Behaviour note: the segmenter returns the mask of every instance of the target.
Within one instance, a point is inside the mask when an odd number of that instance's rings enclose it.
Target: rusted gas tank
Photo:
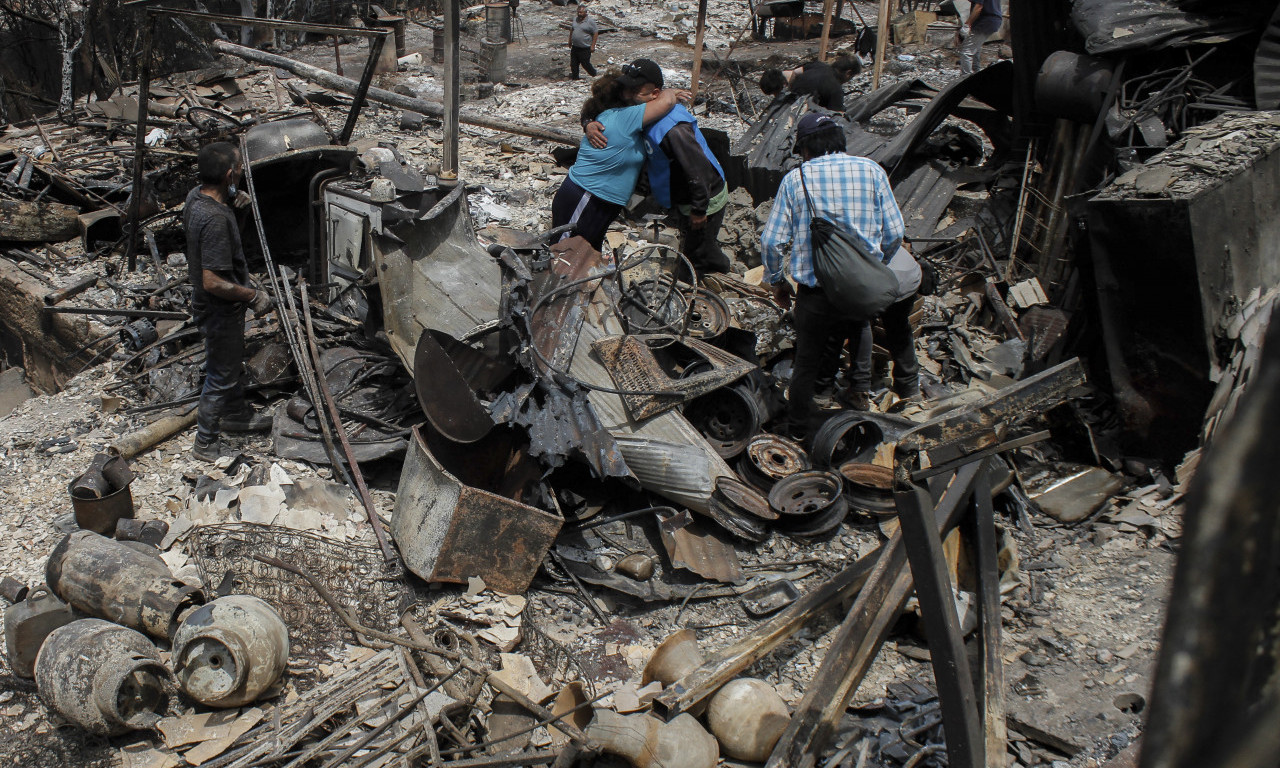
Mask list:
[[[35,666],[36,683],[42,700],[52,709],[87,731],[108,736],[153,727],[167,707],[172,676],[162,662],[157,648],[142,633],[98,619],[80,619],[52,632],[41,647]]]
[[[289,643],[287,627],[276,611],[262,599],[241,595],[233,595],[220,598],[197,609],[184,620],[173,638],[172,658],[178,683],[184,694],[201,703],[217,707],[236,707],[257,700],[280,676],[286,667],[289,654]]]
[[[25,678],[32,678],[38,652],[45,640],[51,632],[76,620],[76,615],[71,607],[52,594],[42,586],[29,593],[24,600],[6,608],[4,616],[6,651],[10,667],[15,675]]]
[[[168,641],[183,615],[204,602],[203,593],[175,579],[155,549],[136,543],[122,543],[88,531],[80,530],[69,534],[53,551],[46,565],[46,582],[58,596],[82,612],[143,631],[156,638]]]

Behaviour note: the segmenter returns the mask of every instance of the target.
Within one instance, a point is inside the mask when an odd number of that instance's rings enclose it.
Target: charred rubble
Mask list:
[[[476,101],[500,91],[520,28],[506,3],[475,10],[462,39],[442,33],[435,7],[366,8],[359,80],[324,72],[286,49],[309,35],[334,37],[347,8],[288,9],[256,39],[227,37],[230,19],[162,8],[138,25],[144,60],[131,85],[107,56],[91,70],[118,76],[107,89],[7,131],[0,160],[0,296],[9,358],[41,391],[83,387],[112,431],[7,447],[82,458],[41,528],[40,578],[4,578],[7,684],[85,742],[57,759],[144,766],[401,765],[865,766],[1098,764],[1126,747],[1151,694],[1144,768],[1199,764],[1264,765],[1276,746],[1263,727],[1274,710],[1275,516],[1265,508],[1276,342],[1267,327],[1275,290],[1280,12],[1253,3],[1016,2],[1004,60],[946,83],[920,70],[876,88],[858,79],[841,115],[851,153],[875,159],[890,174],[914,252],[937,276],[913,312],[925,400],[905,403],[881,386],[868,412],[825,401],[825,425],[804,445],[777,433],[790,370],[790,319],[762,287],[756,232],[793,157],[795,123],[818,106],[805,98],[750,96],[752,64],[717,62],[708,91],[707,131],[733,190],[722,245],[736,258],[733,272],[698,275],[651,209],[630,210],[603,250],[509,215],[522,199],[469,179],[456,162],[459,125],[500,133],[467,146],[502,169],[526,165],[533,190],[555,182],[578,128],[511,119],[488,103],[458,108],[382,75],[462,51]],[[252,204],[238,212],[252,269],[274,296],[277,310],[247,326],[249,392],[275,409],[269,437],[208,468],[163,453],[194,423],[204,350],[190,316],[180,208],[200,144],[217,138],[242,147]],[[1101,744],[1044,723],[1048,658],[1097,660],[1102,686],[1130,686],[1137,642],[1113,652],[1048,620],[1068,547],[1102,547],[1121,535],[1162,556],[1185,541],[1154,689],[1105,694],[1130,720]],[[927,4],[906,8],[878,34],[901,63],[955,30]],[[748,24],[761,39],[807,38],[823,17],[800,3],[754,3]],[[877,41],[856,2],[834,26],[836,46],[867,55]],[[207,44],[195,70],[147,37],[180,26]],[[162,508],[141,497],[139,476],[175,474]],[[413,26],[445,39],[424,57],[407,49]],[[884,671],[889,648],[915,666]],[[1033,649],[1010,655],[1011,636],[1032,638]]]

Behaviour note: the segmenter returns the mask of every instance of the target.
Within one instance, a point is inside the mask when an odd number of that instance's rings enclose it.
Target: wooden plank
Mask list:
[[[889,24],[890,0],[880,0],[877,31],[875,58],[873,76],[873,90],[879,89],[881,77],[883,70]]]
[[[930,652],[930,657],[942,710],[949,765],[958,768],[981,768],[984,763],[983,749],[984,743],[972,674],[956,609],[952,583],[941,539],[931,519],[932,504],[928,492],[919,486],[895,494],[903,539],[914,579]]]
[[[704,50],[704,37],[708,0],[699,0],[693,63],[691,88],[692,96],[690,103],[691,108],[698,93],[701,68]]]
[[[823,12],[823,24],[821,36],[818,60],[822,62],[826,61],[829,45],[830,34],[834,5],[834,0],[825,0]]]
[[[818,588],[805,594],[781,612],[762,622],[747,635],[709,657],[696,669],[666,689],[654,702],[655,709],[670,718],[694,708],[734,677],[790,637],[816,615],[839,604],[861,588],[881,558],[883,547],[859,559],[852,565],[838,573]]]
[[[842,716],[911,590],[913,583],[900,528],[880,549],[875,568],[831,643],[819,669],[786,730],[775,745],[766,768],[780,768],[810,764],[831,739]],[[979,464],[974,463],[959,469],[935,509],[935,520],[940,531],[945,533],[955,526],[970,495]]]
[[[982,648],[978,678],[981,682],[982,718],[985,737],[985,753],[988,768],[1003,768],[1007,763],[1007,731],[1004,695],[1004,674],[1001,647],[1001,628],[1000,577],[998,565],[998,539],[991,496],[990,474],[984,470],[975,481],[974,496],[974,537],[979,587],[978,606]]]

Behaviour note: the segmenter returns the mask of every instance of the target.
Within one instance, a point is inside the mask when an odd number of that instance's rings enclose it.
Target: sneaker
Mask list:
[[[215,437],[212,441],[206,442],[197,437],[194,442],[191,451],[192,456],[199,460],[211,463],[217,461],[221,455],[221,440]]]
[[[273,413],[269,410],[256,410],[246,404],[242,410],[226,414],[221,417],[220,426],[223,431],[230,432],[260,432],[270,430],[273,420]]]

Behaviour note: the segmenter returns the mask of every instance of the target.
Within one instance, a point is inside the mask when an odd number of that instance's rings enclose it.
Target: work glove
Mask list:
[[[275,305],[274,299],[264,290],[258,289],[255,293],[254,297],[250,304],[254,317],[261,317],[273,309]]]
[[[969,35],[971,31],[969,25],[964,25],[957,31],[956,36],[957,40],[964,41]]]
[[[242,209],[250,205],[251,199],[247,191],[239,189],[232,201],[233,208]]]

